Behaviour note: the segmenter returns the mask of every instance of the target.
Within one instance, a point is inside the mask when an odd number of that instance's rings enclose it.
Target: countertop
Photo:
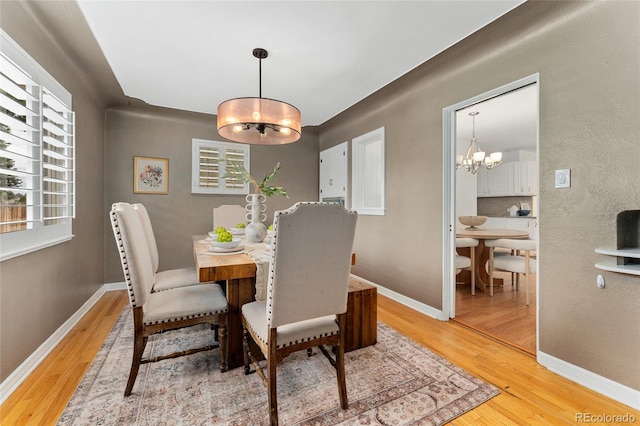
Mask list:
[[[492,218],[507,218],[526,219],[535,219],[538,217],[534,216],[520,216],[500,215],[487,215],[487,217]]]

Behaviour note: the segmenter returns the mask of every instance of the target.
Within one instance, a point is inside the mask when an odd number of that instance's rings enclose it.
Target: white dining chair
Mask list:
[[[536,249],[536,241],[529,239],[497,239],[485,241],[485,246],[489,248],[490,295],[493,296],[494,274],[495,270],[499,270],[516,273],[516,282],[515,289],[519,291],[519,278],[518,274],[524,274],[526,282],[526,304],[528,307],[530,303],[529,296],[529,291],[531,275],[537,273],[537,259],[531,256]],[[503,248],[509,250],[504,252],[495,251],[496,248]]]
[[[221,206],[213,208],[213,229],[219,227],[223,227],[228,230],[240,223],[247,223],[245,208],[239,205],[221,205]]]
[[[158,271],[159,267],[159,255],[156,240],[150,218],[147,210],[144,205],[140,203],[130,205],[138,215],[143,231],[154,274],[154,282],[152,291],[161,291],[173,288],[197,284],[199,280],[198,274],[195,267],[179,268],[161,271]]]
[[[154,275],[151,258],[145,236],[145,231],[139,216],[133,207],[127,203],[114,203],[110,215],[113,233],[121,261],[122,268],[133,313],[133,355],[131,367],[124,395],[130,395],[141,364],[210,350],[220,347],[220,371],[226,370],[227,350],[226,339],[228,304],[225,296],[220,286],[213,283],[205,283],[179,287],[153,292]],[[219,329],[219,344],[205,345],[207,346],[142,359],[149,335],[191,326],[198,324],[207,324],[211,326],[208,330],[215,327]]]
[[[475,249],[479,243],[478,239],[468,238],[456,238],[456,248],[470,248],[470,256],[468,257],[456,253],[455,260],[456,275],[464,269],[469,269],[471,276],[471,294],[475,296],[476,266],[476,254]]]
[[[358,213],[347,210],[339,204],[321,203],[297,203],[289,209],[275,212],[274,218],[275,232],[270,263],[266,302],[253,302],[242,305],[242,316],[245,357],[245,374],[250,373],[250,361],[268,389],[268,400],[271,424],[278,425],[277,403],[276,365],[290,354],[317,346],[336,370],[340,404],[342,410],[348,408],[344,361],[347,300],[353,244]],[[266,359],[267,375],[251,352],[250,339],[254,341]],[[333,350],[325,349],[323,345],[331,345]]]

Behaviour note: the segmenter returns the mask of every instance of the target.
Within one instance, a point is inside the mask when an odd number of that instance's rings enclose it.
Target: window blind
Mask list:
[[[40,153],[39,141],[40,137],[40,87],[30,76],[3,54],[0,54],[0,222],[0,233],[16,231],[31,228],[31,223],[40,219],[39,203]]]
[[[0,261],[8,259],[72,239],[72,219],[75,215],[75,116],[71,107],[71,94],[63,87],[25,51],[0,29],[0,255]]]
[[[234,177],[232,172],[227,175],[228,165],[236,163],[242,164],[249,171],[249,145],[198,139],[192,139],[192,193],[209,194],[247,194],[250,186],[238,178]]]

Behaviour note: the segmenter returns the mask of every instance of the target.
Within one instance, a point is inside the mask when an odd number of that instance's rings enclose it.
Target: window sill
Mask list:
[[[47,240],[39,241],[33,244],[27,245],[18,249],[4,252],[0,253],[0,262],[24,255],[30,253],[46,248],[69,241],[75,236],[73,235],[67,235],[53,238]]]

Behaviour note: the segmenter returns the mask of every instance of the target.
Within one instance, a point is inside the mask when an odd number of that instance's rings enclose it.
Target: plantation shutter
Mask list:
[[[31,223],[40,219],[39,198],[41,153],[39,144],[40,136],[40,86],[24,71],[4,55],[0,53],[0,219],[0,233],[9,232],[31,228]]]
[[[249,171],[249,145],[213,141],[198,139],[192,139],[192,193],[209,194],[247,194],[250,186],[238,178],[230,177],[225,177],[228,163],[241,163]]]
[[[74,113],[61,101],[45,88],[43,92],[43,121],[42,126],[43,142],[42,146],[43,152],[43,180],[42,195],[43,219],[46,226],[59,223],[64,219],[75,217],[74,165]]]

